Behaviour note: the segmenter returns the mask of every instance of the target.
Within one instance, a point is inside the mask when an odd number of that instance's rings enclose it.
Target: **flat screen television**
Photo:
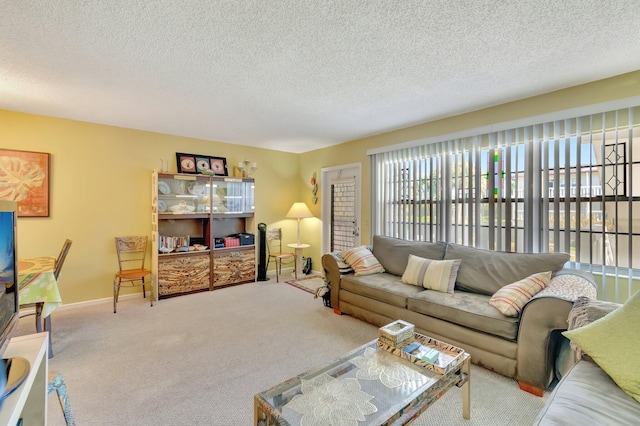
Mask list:
[[[16,233],[17,229],[16,218],[16,203],[8,201],[0,200],[0,282],[2,285],[0,287],[0,355],[3,354],[18,322],[19,306],[18,294],[16,242]]]
[[[14,332],[19,320],[19,302],[17,252],[16,248],[17,216],[17,207],[16,202],[0,200],[0,337],[0,356],[4,356],[5,350]],[[0,364],[0,405],[6,396],[18,386],[26,376],[29,368],[28,362],[23,358],[2,359],[4,364]],[[26,367],[23,362],[27,362]]]

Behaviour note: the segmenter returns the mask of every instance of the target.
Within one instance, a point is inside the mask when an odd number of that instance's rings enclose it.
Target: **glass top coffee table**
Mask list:
[[[379,347],[377,339],[333,361],[292,378],[270,389],[255,395],[254,400],[254,425],[283,425],[317,424],[326,425],[401,425],[410,423],[452,387],[457,386],[462,388],[463,409],[463,419],[470,419],[470,355],[460,349],[455,361],[445,369],[434,370],[418,365],[405,358]]]

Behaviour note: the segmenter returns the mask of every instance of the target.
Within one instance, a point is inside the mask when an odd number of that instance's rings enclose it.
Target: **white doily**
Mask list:
[[[297,395],[284,406],[302,415],[301,426],[357,426],[359,421],[366,420],[365,415],[372,414],[378,410],[370,401],[375,397],[362,391],[358,380],[354,378],[336,379],[324,374],[309,380],[302,379],[301,395]]]
[[[356,375],[357,379],[368,380],[379,380],[388,388],[395,388],[411,382],[424,380],[424,376],[418,372],[398,362],[397,356],[384,351],[377,350],[371,347],[367,348],[362,356],[356,357],[350,361],[359,368]]]

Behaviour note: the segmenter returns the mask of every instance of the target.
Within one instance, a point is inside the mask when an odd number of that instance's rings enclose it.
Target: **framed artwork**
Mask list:
[[[210,157],[210,160],[211,170],[215,176],[228,176],[227,171],[226,158],[218,157]]]
[[[192,154],[176,153],[177,169],[178,173],[197,173],[196,164],[196,156]]]
[[[176,153],[177,169],[178,173],[203,174],[221,176],[227,176],[227,171],[226,158],[184,153]]]
[[[18,217],[49,217],[49,179],[50,153],[23,151],[0,149],[0,199],[16,201],[18,209]]]

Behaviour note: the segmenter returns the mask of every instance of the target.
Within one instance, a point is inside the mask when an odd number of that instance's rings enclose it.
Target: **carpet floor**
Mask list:
[[[218,425],[222,426],[251,425],[253,421],[253,396],[287,379],[337,357],[377,337],[377,327],[345,315],[339,316],[308,294],[283,283],[272,280],[163,300],[152,307],[138,295],[119,301],[117,314],[113,314],[111,302],[106,300],[91,304],[63,307],[53,312],[53,345],[56,356],[49,361],[49,368],[56,370],[65,377],[77,425]],[[461,389],[453,388],[417,419],[414,425],[526,425],[532,423],[545,400],[519,390],[517,382],[472,365],[471,398],[471,421],[462,420]],[[64,424],[61,410],[53,393],[48,400],[48,424],[55,426]],[[34,333],[33,316],[20,320],[17,335]]]

